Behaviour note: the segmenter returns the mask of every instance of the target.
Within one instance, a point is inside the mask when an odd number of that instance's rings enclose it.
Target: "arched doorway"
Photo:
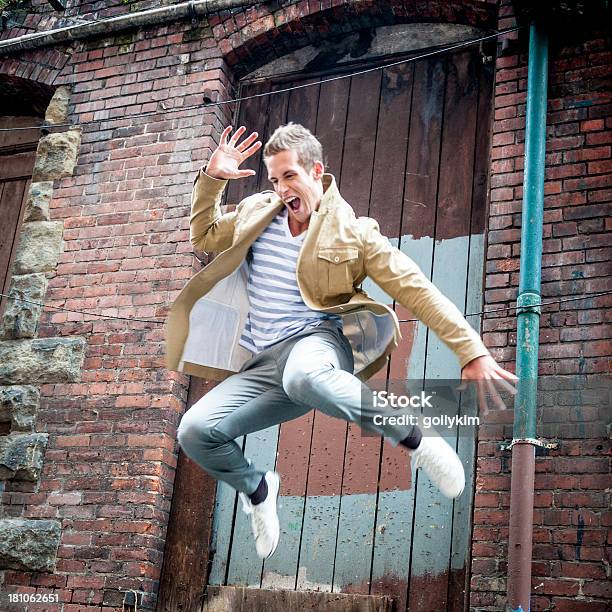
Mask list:
[[[477,47],[325,82],[329,78],[346,75],[408,57],[406,26],[392,26],[379,54],[361,53],[361,61],[338,62],[338,53],[316,73],[313,67],[322,65],[304,49],[242,80],[239,97],[310,84],[287,92],[245,100],[239,105],[235,123],[259,132],[264,141],[277,126],[288,121],[300,122],[315,132],[323,144],[328,170],[336,176],[342,194],[358,214],[376,218],[383,233],[414,260],[433,281],[465,313],[481,309],[492,70]],[[445,434],[463,459],[468,478],[465,494],[454,503],[442,498],[425,478],[411,482],[407,454],[373,437],[362,437],[359,428],[312,411],[302,419],[250,435],[243,440],[245,454],[267,469],[277,468],[282,478],[280,503],[281,543],[275,555],[264,564],[256,557],[247,517],[241,511],[234,491],[222,484],[217,490],[210,548],[208,585],[392,596],[397,610],[462,610],[467,599],[473,489],[475,432],[459,436],[457,428]],[[394,355],[382,379],[458,378],[459,370],[455,357],[419,323],[402,322],[404,342]],[[260,154],[247,165],[258,172],[253,178],[232,183],[228,189],[227,204],[235,204],[250,193],[269,188]],[[373,284],[363,285],[370,295],[392,305],[392,300]],[[190,404],[204,391],[192,384]],[[355,33],[355,44],[365,41],[371,32]],[[401,320],[412,319],[409,312],[395,306]],[[389,39],[403,32],[398,49]],[[457,39],[471,38],[464,32],[453,32]],[[478,318],[469,319],[478,328]]]

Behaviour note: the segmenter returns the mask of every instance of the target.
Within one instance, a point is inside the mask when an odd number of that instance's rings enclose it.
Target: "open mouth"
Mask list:
[[[286,203],[290,210],[295,213],[300,209],[301,202],[300,198],[294,197],[287,200]]]

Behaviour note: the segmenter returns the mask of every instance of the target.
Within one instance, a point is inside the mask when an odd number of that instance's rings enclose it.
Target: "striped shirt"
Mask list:
[[[249,274],[247,287],[250,303],[250,307],[245,327],[239,342],[243,346],[255,354],[277,342],[304,330],[318,325],[325,320],[334,320],[341,327],[341,318],[337,315],[330,315],[309,309],[302,299],[297,282],[296,273],[297,260],[305,235],[293,236],[289,230],[287,209],[284,207],[252,245],[247,260],[249,264]]]

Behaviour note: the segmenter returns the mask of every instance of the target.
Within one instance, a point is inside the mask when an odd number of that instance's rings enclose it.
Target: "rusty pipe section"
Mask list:
[[[523,611],[528,612],[529,608],[531,585],[532,539],[535,468],[535,446],[528,442],[518,442],[512,448],[511,507],[509,525],[510,540],[509,545],[508,576],[508,604],[506,610],[513,612]]]
[[[517,341],[516,372],[519,379],[516,396],[513,435],[507,589],[506,612],[529,612],[530,606],[535,458],[537,400],[540,303],[545,163],[548,56],[548,39],[542,24],[533,20],[530,26],[525,142],[525,156],[521,236],[519,295],[517,301]]]

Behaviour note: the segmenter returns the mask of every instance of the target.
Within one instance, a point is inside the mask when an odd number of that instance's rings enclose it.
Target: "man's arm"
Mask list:
[[[222,214],[220,206],[224,189],[228,181],[212,178],[202,169],[199,173],[194,185],[192,196],[190,223],[190,241],[195,248],[202,251],[222,251],[231,246],[236,215],[236,211]]]
[[[387,239],[379,233],[377,222],[371,220],[361,220],[366,227],[363,233],[365,272],[389,295],[412,312],[415,316],[436,333],[439,338],[456,354],[462,368],[472,360],[489,354],[476,331],[472,328],[454,304],[435,287],[410,258],[391,245]]]
[[[485,415],[488,411],[486,395],[489,395],[494,404],[502,410],[506,407],[497,390],[496,385],[513,394],[517,392],[512,384],[519,380],[514,374],[500,367],[492,357],[475,330],[471,327],[455,305],[438,290],[425,276],[412,260],[391,245],[387,239],[380,234],[377,223],[371,219],[363,220],[364,230],[362,236],[364,247],[364,263],[366,273],[392,297],[408,309],[419,319],[435,332],[438,336],[458,357],[462,371],[462,383],[476,381],[479,403]]]
[[[247,169],[243,170],[238,169],[241,163],[256,152],[261,146],[261,142],[255,142],[258,135],[255,131],[240,143],[237,143],[246,130],[242,125],[228,141],[232,128],[228,125],[221,134],[219,145],[212,154],[205,170],[200,170],[194,186],[190,220],[190,241],[197,249],[205,251],[221,251],[231,246],[236,216],[236,211],[222,215],[220,207],[223,191],[229,179],[235,179],[254,175],[256,171]]]

